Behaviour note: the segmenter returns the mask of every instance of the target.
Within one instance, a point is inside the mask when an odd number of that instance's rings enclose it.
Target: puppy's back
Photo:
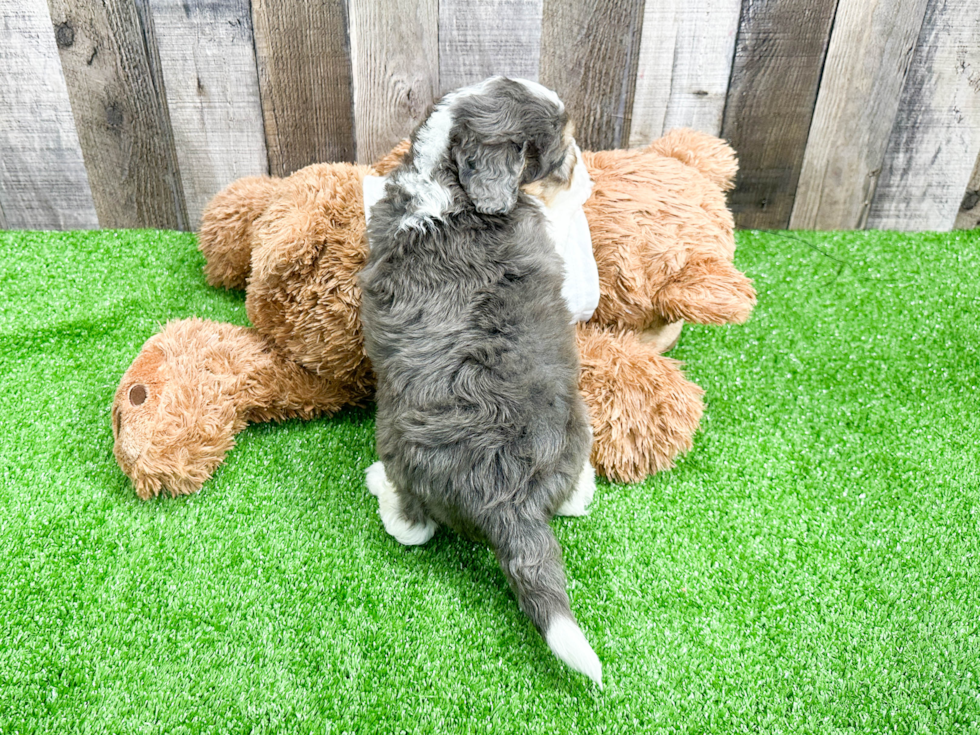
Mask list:
[[[421,409],[446,409],[446,403],[469,410],[478,406],[494,414],[493,423],[501,423],[500,405],[530,421],[560,396],[570,403],[577,394],[578,360],[568,310],[561,296],[561,265],[547,237],[543,217],[535,205],[522,201],[510,217],[452,217],[445,227],[423,233],[395,228],[394,237],[380,238],[361,277],[363,301],[361,310],[368,352],[379,379],[379,407],[395,409],[395,403]],[[372,227],[384,227],[386,214],[383,210],[372,216]]]

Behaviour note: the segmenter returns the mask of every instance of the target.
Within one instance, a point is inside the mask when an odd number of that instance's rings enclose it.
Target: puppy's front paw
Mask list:
[[[379,514],[388,533],[403,545],[421,545],[431,539],[438,525],[428,517],[422,523],[413,523],[405,518],[397,491],[387,478],[382,462],[378,461],[368,468],[366,475],[368,490],[379,500]]]
[[[574,491],[556,511],[556,515],[565,516],[585,516],[588,512],[588,507],[592,502],[596,488],[595,481],[595,472],[590,462],[586,461],[578,480]]]

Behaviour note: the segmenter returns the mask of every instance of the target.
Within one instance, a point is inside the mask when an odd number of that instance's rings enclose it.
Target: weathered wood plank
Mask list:
[[[741,0],[651,0],[645,4],[629,146],[642,147],[672,128],[689,127],[714,135],[720,134],[733,58],[741,4]]]
[[[555,90],[566,104],[576,125],[576,137],[581,147],[597,150],[623,147],[629,140],[643,17],[643,0],[544,0],[541,45],[540,82]]]
[[[884,162],[868,220],[868,227],[904,230],[948,230],[953,227],[980,150],[980,5],[974,0],[934,0],[927,9],[917,43],[917,48],[901,99],[899,110],[884,157]]]
[[[351,0],[351,40],[354,81],[354,115],[356,130],[358,162],[369,163],[389,152],[394,145],[409,134],[425,118],[432,103],[439,95],[438,0],[390,0],[381,4],[371,0]]]
[[[897,114],[900,97],[926,9],[927,0],[840,0],[810,131],[790,226],[795,229],[864,229],[889,137]]]
[[[172,136],[152,35],[145,7],[125,0],[48,0],[74,117],[101,227],[150,227],[187,229],[187,218]]]
[[[268,156],[266,151],[249,0],[150,0],[167,99],[190,225],[197,228],[202,211],[211,197],[232,181],[243,176],[268,173]]]
[[[978,157],[964,196],[954,225],[954,229],[972,229],[980,227],[980,157]]]
[[[352,103],[350,48],[345,0],[325,0],[321,2],[304,2],[300,0],[252,0],[252,16],[270,173],[281,177],[314,162],[354,161],[355,149]]]
[[[24,2],[20,0],[0,0],[0,228],[33,229],[69,229],[98,227],[98,222],[72,114],[67,90],[48,9],[44,2]]]
[[[542,18],[542,0],[439,0],[439,77],[441,94],[497,74],[538,81],[539,75]]]
[[[738,226],[745,228],[786,228],[789,222],[837,0],[743,0],[731,80],[721,133],[738,152],[740,167],[736,188],[730,197],[730,204]]]

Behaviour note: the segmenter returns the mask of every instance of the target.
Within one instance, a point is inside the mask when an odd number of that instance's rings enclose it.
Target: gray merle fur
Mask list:
[[[567,121],[564,110],[515,81],[497,78],[475,94],[453,100],[448,148],[430,177],[451,193],[451,203],[441,216],[424,221],[422,226],[404,226],[416,203],[409,180],[416,167],[419,130],[413,136],[413,148],[388,182],[385,196],[372,211],[369,232],[370,258],[360,277],[363,299],[361,314],[367,351],[377,377],[377,450],[408,522],[423,523],[429,518],[491,545],[521,607],[544,636],[557,616],[574,620],[568,600],[560,549],[548,521],[574,489],[590,452],[591,436],[586,408],[578,390],[579,365],[571,318],[561,294],[563,267],[550,239],[542,210],[519,187],[560,169],[567,153],[562,135]]]

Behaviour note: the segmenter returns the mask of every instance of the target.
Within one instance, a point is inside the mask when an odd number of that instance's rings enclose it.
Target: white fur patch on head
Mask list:
[[[419,130],[413,145],[414,161],[415,168],[421,176],[428,177],[448,152],[448,140],[454,119],[450,107],[451,102],[450,98],[446,98],[434,111]]]
[[[598,684],[602,689],[602,667],[600,661],[579,627],[572,619],[565,617],[558,617],[550,626],[544,637],[549,647],[556,656],[571,668],[584,674]]]
[[[452,203],[452,195],[448,189],[430,178],[415,172],[406,172],[399,177],[399,183],[412,198],[414,209],[405,215],[399,228],[403,230],[412,228],[422,230],[426,222],[439,219],[443,216]]]
[[[452,196],[450,191],[432,178],[432,173],[448,153],[449,134],[453,124],[453,116],[445,99],[430,116],[417,133],[413,146],[413,168],[399,174],[398,183],[413,200],[413,211],[407,213],[401,224],[400,229],[414,228],[422,229],[427,221],[440,218],[452,203]]]
[[[461,98],[484,93],[492,83],[501,77],[494,77],[449,93],[443,98],[417,133],[413,146],[413,168],[399,175],[399,183],[412,198],[415,210],[407,214],[399,229],[413,228],[422,229],[427,221],[440,218],[452,204],[452,196],[449,190],[434,180],[431,175],[448,154],[449,137],[454,121],[452,106]]]

